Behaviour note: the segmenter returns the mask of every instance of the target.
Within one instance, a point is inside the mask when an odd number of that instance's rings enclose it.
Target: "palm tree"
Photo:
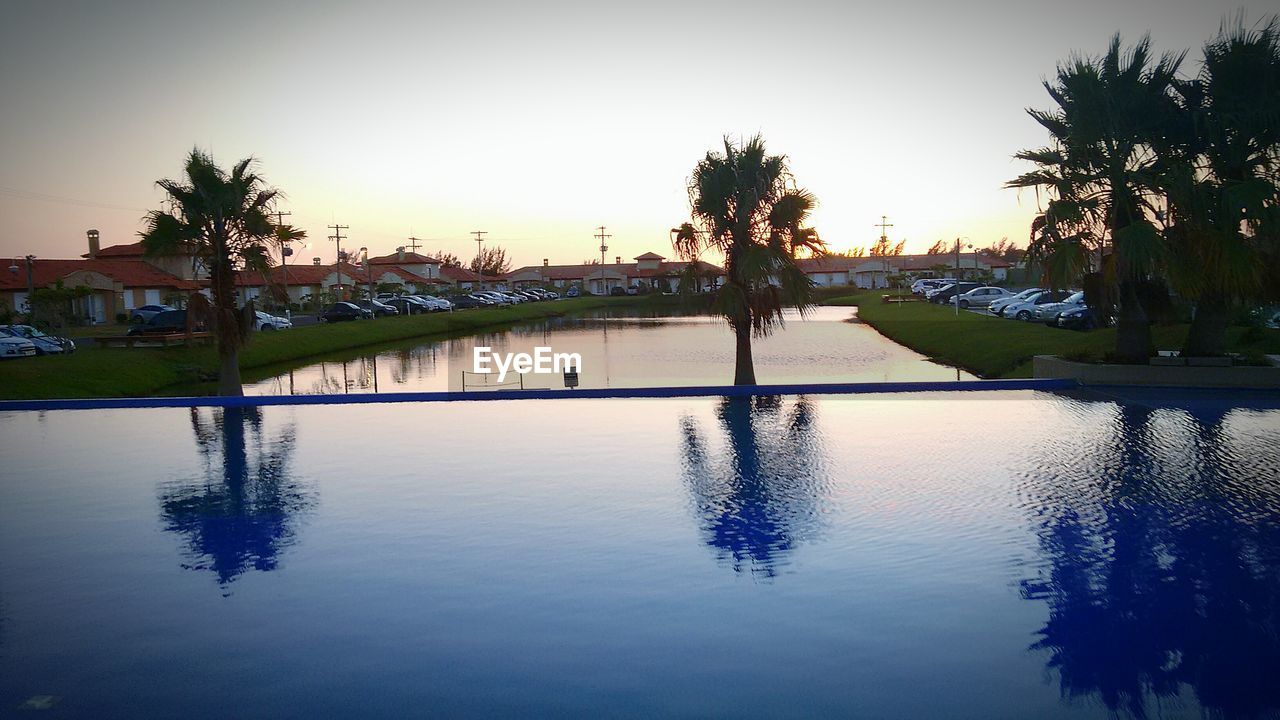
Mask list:
[[[763,139],[758,135],[737,146],[726,136],[723,153],[711,151],[695,167],[688,186],[693,221],[673,230],[673,246],[678,256],[692,264],[707,249],[724,256],[725,281],[716,294],[713,309],[727,320],[736,337],[735,385],[756,385],[751,346],[752,337],[765,337],[783,323],[782,309],[789,305],[803,311],[812,301],[812,283],[795,262],[798,252],[825,253],[825,247],[813,228],[804,226],[816,202],[814,195],[795,185],[784,156],[767,155]]]
[[[1122,361],[1144,362],[1152,351],[1150,326],[1139,298],[1139,286],[1158,268],[1164,250],[1161,235],[1153,220],[1158,217],[1156,178],[1159,159],[1153,148],[1176,110],[1170,92],[1183,54],[1166,54],[1153,61],[1148,36],[1126,52],[1117,34],[1101,58],[1078,57],[1058,68],[1056,79],[1043,85],[1058,107],[1054,111],[1027,110],[1051,135],[1050,147],[1020,152],[1015,157],[1035,163],[1039,168],[1006,183],[1006,187],[1044,189],[1059,205],[1047,222],[1069,217],[1072,229],[1075,240],[1063,248],[1076,254],[1085,229],[1098,236],[1103,257],[1102,270],[1110,283],[1118,286],[1116,357]]]
[[[1182,354],[1191,356],[1224,355],[1226,348],[1226,330],[1234,308],[1263,294],[1268,271],[1274,273],[1277,256],[1276,214],[1280,199],[1276,173],[1280,168],[1280,22],[1274,17],[1257,28],[1245,27],[1242,16],[1235,28],[1224,26],[1204,50],[1204,63],[1197,78],[1175,85],[1184,114],[1166,151],[1168,159],[1164,182],[1169,202],[1170,277],[1181,294],[1196,301],[1196,309]]]
[[[219,395],[242,395],[237,352],[247,339],[249,324],[246,316],[237,308],[234,282],[237,269],[263,269],[270,260],[267,243],[275,238],[276,227],[269,218],[268,209],[279,190],[267,187],[262,177],[252,171],[253,158],[242,160],[228,173],[217,166],[209,155],[197,149],[188,155],[182,180],[163,179],[156,182],[171,197],[171,211],[151,211],[146,217],[147,229],[140,233],[145,253],[155,255],[185,251],[191,253],[209,269],[215,316],[214,330],[219,356]]]

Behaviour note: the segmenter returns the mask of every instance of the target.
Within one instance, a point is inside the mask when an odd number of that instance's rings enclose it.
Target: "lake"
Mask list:
[[[580,388],[614,388],[732,384],[734,363],[734,337],[725,322],[706,316],[644,316],[626,311],[549,319],[464,338],[412,342],[374,352],[354,353],[246,382],[246,395],[321,394],[463,390],[464,371],[472,371],[473,349],[482,345],[504,353],[532,353],[536,345],[581,355]],[[925,357],[891,341],[856,320],[856,308],[818,307],[802,318],[790,312],[784,329],[753,344],[757,379],[761,384],[823,382],[945,381],[977,379],[970,373],[931,362]],[[564,388],[562,376],[530,375],[521,378],[526,388]],[[499,387],[496,376],[467,375],[465,390]],[[514,389],[521,380],[508,377],[504,388]]]

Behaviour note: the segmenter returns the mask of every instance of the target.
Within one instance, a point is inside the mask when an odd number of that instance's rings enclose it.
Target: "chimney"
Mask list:
[[[621,265],[621,258],[620,256],[616,256],[615,259],[615,264]]]
[[[543,267],[548,267],[549,265],[549,259],[544,257],[543,262]]]
[[[405,262],[405,250],[404,246],[397,247],[397,259],[399,263]]]
[[[313,257],[313,265],[316,266],[320,266],[321,264],[321,258],[317,257]]]
[[[99,239],[100,235],[98,229],[89,229],[86,233],[88,239],[89,259],[95,259],[100,249]]]

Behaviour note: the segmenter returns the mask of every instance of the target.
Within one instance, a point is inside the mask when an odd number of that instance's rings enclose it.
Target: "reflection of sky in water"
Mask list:
[[[1176,404],[1134,391],[1124,406],[1094,393],[977,392],[850,397],[457,403],[266,408],[240,415],[174,410],[0,414],[0,708],[12,708],[34,694],[58,695],[64,717],[254,717],[404,717],[408,707],[448,716],[1013,717],[1270,717],[1280,708],[1273,672],[1280,659],[1280,404],[1275,396],[1243,398],[1256,409],[1237,409],[1222,393],[1180,394]]]
[[[303,394],[361,392],[445,391],[461,389],[462,370],[472,371],[473,347],[487,346],[500,353],[532,353],[536,346],[549,346],[553,351],[581,354],[580,388],[730,384],[735,353],[732,336],[724,322],[705,316],[680,317],[609,317],[557,318],[472,337],[408,344],[399,348],[313,364],[245,385],[248,394]],[[854,313],[854,308],[818,307],[803,319],[793,314],[783,330],[754,343],[754,359],[760,383],[913,381],[973,379],[969,373],[932,363],[920,355],[884,338],[868,326],[847,321]],[[562,376],[529,374],[523,377],[524,387],[563,388]],[[468,389],[483,389],[484,378],[472,375],[467,377]]]

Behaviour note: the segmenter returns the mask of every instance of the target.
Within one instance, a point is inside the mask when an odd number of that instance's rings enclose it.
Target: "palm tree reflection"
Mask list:
[[[682,419],[684,481],[690,491],[706,543],[736,571],[772,577],[794,546],[817,535],[822,524],[821,506],[826,500],[827,492],[820,440],[814,421],[814,411],[808,399],[800,396],[786,413],[778,397],[724,398],[715,412],[725,435],[727,456],[714,454],[696,421],[688,416]]]
[[[1121,405],[1116,412],[1113,446],[1093,450],[1099,474],[1089,477],[1040,472],[1027,477],[1045,570],[1021,584],[1023,597],[1048,602],[1049,618],[1032,648],[1049,652],[1048,666],[1057,671],[1064,697],[1097,696],[1113,714],[1141,718],[1188,686],[1207,716],[1249,718],[1274,715],[1280,707],[1280,686],[1274,675],[1280,664],[1280,458],[1262,452],[1246,458],[1237,451],[1222,412],[1208,415]]]
[[[190,417],[197,444],[205,463],[205,476],[197,480],[168,483],[160,489],[161,516],[166,530],[186,536],[186,568],[212,571],[224,588],[247,570],[271,571],[277,567],[279,553],[295,541],[298,518],[315,504],[314,493],[289,476],[288,465],[294,446],[296,430],[287,424],[272,441],[266,437],[260,409],[251,407],[214,410],[211,419],[204,419],[196,408],[192,408]]]

